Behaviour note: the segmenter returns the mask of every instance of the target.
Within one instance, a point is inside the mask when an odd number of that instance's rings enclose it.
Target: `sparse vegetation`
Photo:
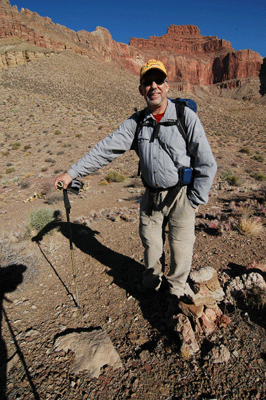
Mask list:
[[[263,226],[262,222],[260,220],[251,218],[247,216],[244,216],[240,219],[239,224],[239,232],[244,235],[251,236],[257,236],[262,233],[263,229],[264,229]]]
[[[240,153],[248,154],[249,156],[250,152],[250,149],[248,148],[242,148],[241,150],[240,148]]]
[[[126,178],[125,175],[122,174],[116,171],[112,170],[111,170],[105,175],[105,179],[108,183],[113,182],[121,182],[125,181]]]
[[[265,160],[264,156],[260,154],[258,154],[254,156],[254,160],[258,161],[259,162],[264,162]]]
[[[58,211],[53,210],[49,208],[42,208],[36,210],[31,213],[30,218],[29,227],[37,232],[43,229],[46,225],[56,221],[58,217],[58,212],[60,215],[60,212]]]
[[[21,144],[17,142],[13,144],[12,144],[11,148],[13,149],[11,150],[18,150],[20,148]]]
[[[261,182],[266,180],[266,175],[262,174],[264,173],[259,172],[257,174],[256,172],[253,176],[257,181]]]
[[[7,173],[5,174],[9,174],[15,172],[15,168],[14,167],[10,167],[8,168],[7,168],[5,172]]]
[[[56,162],[55,160],[51,158],[48,158],[44,160],[45,162],[53,164]]]
[[[227,181],[230,185],[234,186],[238,186],[239,184],[239,177],[234,174],[230,171],[225,171],[221,173],[221,179]]]
[[[12,238],[2,235],[0,242],[0,268],[2,268],[13,265],[17,265],[22,264],[26,266],[24,267],[30,268],[36,266],[36,258],[33,254],[29,254],[26,250],[25,243],[19,245],[12,240]],[[25,240],[26,233],[22,235]]]
[[[30,187],[30,183],[29,180],[26,179],[22,180],[19,184],[19,185],[22,189],[26,189]]]

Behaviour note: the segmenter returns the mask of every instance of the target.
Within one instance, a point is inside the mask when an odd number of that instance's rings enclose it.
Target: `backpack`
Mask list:
[[[177,120],[158,123],[154,120],[144,123],[145,109],[140,111],[138,117],[137,125],[134,138],[131,149],[135,150],[138,155],[138,136],[140,131],[143,126],[154,126],[154,138],[158,138],[158,134],[160,125],[168,126],[177,125],[177,126],[185,141],[187,144],[187,128],[185,124],[185,120],[184,111],[185,107],[189,107],[192,111],[197,112],[197,105],[195,101],[190,99],[175,98],[177,99],[169,99],[174,103],[176,108]],[[138,176],[140,173],[140,167],[139,165]],[[165,151],[168,151],[163,147]]]

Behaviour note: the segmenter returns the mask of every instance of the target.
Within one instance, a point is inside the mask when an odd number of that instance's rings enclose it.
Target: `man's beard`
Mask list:
[[[147,97],[147,101],[148,105],[158,105],[162,102],[162,98],[161,93],[156,93],[158,94],[158,98],[154,99],[153,99],[150,97],[154,94],[152,92],[150,96],[148,94]]]

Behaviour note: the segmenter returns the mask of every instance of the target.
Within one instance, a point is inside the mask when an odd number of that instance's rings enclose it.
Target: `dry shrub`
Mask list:
[[[245,304],[255,309],[265,309],[266,301],[266,291],[258,287],[255,287],[251,289],[244,289],[242,293],[241,292],[242,297],[245,302]]]
[[[262,233],[263,229],[263,225],[261,221],[254,219],[246,217],[248,216],[244,216],[240,219],[239,223],[239,227],[238,228],[240,233],[244,235],[251,236],[257,236]]]
[[[41,208],[43,209],[38,209],[33,211],[30,215],[30,218],[29,227],[35,231],[39,231],[43,229],[48,225],[53,223],[58,220],[61,214],[62,213],[58,210],[53,210],[49,208]]]
[[[105,175],[105,179],[108,183],[113,182],[121,182],[125,181],[126,178],[125,175],[119,173],[119,172],[112,170],[111,170]]]
[[[26,273],[25,271],[23,282],[26,283],[33,279],[37,276],[39,272],[38,267],[37,258],[35,254],[29,252],[29,246],[27,240],[20,243],[16,242],[5,236],[3,234],[0,239],[0,267],[2,274],[7,267],[13,266],[16,272],[16,265],[19,272],[19,266],[23,266],[26,267]]]

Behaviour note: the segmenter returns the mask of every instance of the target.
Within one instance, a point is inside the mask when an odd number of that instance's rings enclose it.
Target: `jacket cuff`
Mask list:
[[[192,207],[193,208],[197,210],[199,206],[199,204],[194,203],[194,202],[189,199],[188,199],[190,204]]]
[[[73,179],[77,178],[79,176],[77,172],[71,168],[72,169],[70,169],[67,171],[68,173],[71,177]]]

